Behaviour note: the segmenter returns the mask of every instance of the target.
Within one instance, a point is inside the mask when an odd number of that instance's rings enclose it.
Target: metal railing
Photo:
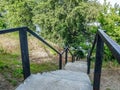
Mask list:
[[[65,65],[68,61],[68,52],[71,54],[72,58],[72,62],[74,62],[74,58],[72,57],[74,57],[72,52],[71,51],[67,45],[61,53],[62,56],[65,52]]]
[[[96,58],[95,63],[94,78],[93,86],[93,90],[100,90],[100,81],[101,73],[102,63],[104,48],[104,42],[106,44],[112,53],[113,55],[117,60],[120,65],[120,45],[119,45],[108,36],[104,31],[99,29],[97,33],[94,41],[93,44],[92,48],[89,52],[87,58],[88,64],[88,68],[87,72],[89,75],[90,71],[90,64],[91,66],[90,62],[91,62],[90,58],[92,54],[93,50],[96,44],[96,57],[95,60]]]
[[[59,56],[59,69],[62,69],[62,56],[65,52],[65,63],[67,63],[68,59],[68,50],[72,56],[72,62],[73,60],[73,55],[67,46],[62,52],[60,52],[53,47],[41,37],[37,34],[28,28],[26,27],[19,27],[21,28],[16,28],[4,30],[0,30],[0,34],[2,34],[14,32],[18,31],[19,33],[20,44],[21,52],[22,63],[23,71],[24,79],[26,79],[29,75],[30,77],[31,72],[30,71],[30,67],[29,54],[28,47],[27,32],[28,32],[35,37],[41,41],[46,45],[56,52]]]

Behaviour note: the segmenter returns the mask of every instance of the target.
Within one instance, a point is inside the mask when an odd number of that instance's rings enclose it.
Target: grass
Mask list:
[[[48,62],[44,63],[46,62],[40,64],[32,63],[31,62],[31,66],[30,69],[31,67],[31,72],[34,73],[39,73],[37,72],[41,73],[44,72],[53,71],[58,69],[58,65],[54,63],[50,62]]]
[[[20,56],[15,54],[4,53],[0,53],[0,72],[4,77],[7,81],[8,81],[14,86],[18,85],[20,81],[21,83],[24,79],[23,76],[22,63],[20,59]],[[31,72],[34,73],[40,73],[54,70],[58,69],[58,67],[55,63],[49,62],[48,62],[44,63],[46,62],[39,64],[31,62],[30,69],[31,67]]]
[[[102,68],[114,68],[112,69],[120,68],[120,64],[116,61],[118,60],[107,61],[103,60],[102,64]],[[94,68],[95,64],[95,60],[91,60],[91,68]]]
[[[11,83],[9,84],[13,86],[15,86],[14,87],[20,84],[24,80],[23,75],[22,63],[20,55],[20,50],[19,37],[19,33],[17,32],[13,32],[15,33],[12,33],[0,35],[0,40],[1,38],[0,43],[0,75],[2,75],[5,79],[6,80]],[[39,64],[38,63],[30,62],[30,65],[31,73],[41,73],[49,71],[57,70],[58,69],[58,65],[56,63],[52,62],[43,62]],[[30,36],[28,37],[29,51],[31,50],[32,52],[32,50],[40,48],[40,47],[44,49],[48,48],[48,49],[52,55],[56,55],[55,52],[43,44],[38,40],[33,37]]]
[[[22,63],[20,55],[19,39],[19,37],[18,32],[13,32],[15,33],[3,34],[5,35],[0,35],[1,40],[0,43],[0,74],[2,74],[7,81],[8,81],[14,86],[18,85],[18,84],[24,80],[23,76]],[[58,65],[56,63],[50,62],[43,62],[40,64],[32,62],[30,62],[30,65],[31,73],[40,73],[44,72],[51,71],[58,69]],[[43,47],[43,45],[40,41],[40,43],[38,43],[39,41],[33,37],[28,37],[29,41],[29,50],[34,50],[32,49],[41,47],[45,49],[48,46]]]
[[[23,78],[22,72],[22,68],[21,63],[19,59],[19,56],[17,55],[13,55],[5,53],[0,53],[0,72],[4,77],[7,81],[8,81],[14,86],[16,86],[19,81],[20,83],[21,79],[22,78]]]

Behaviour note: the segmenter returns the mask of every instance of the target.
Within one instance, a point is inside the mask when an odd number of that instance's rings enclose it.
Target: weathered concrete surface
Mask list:
[[[90,82],[89,78],[86,73],[82,72],[75,72],[67,70],[59,70],[57,71],[49,72],[41,74],[40,73],[36,74],[32,74],[30,77],[25,80],[23,84],[22,84],[17,88],[15,89],[18,90],[92,90],[91,82]]]
[[[83,61],[75,61],[74,63],[70,62],[67,63],[64,68],[66,70],[75,71],[79,72],[83,72],[87,73],[87,62]]]

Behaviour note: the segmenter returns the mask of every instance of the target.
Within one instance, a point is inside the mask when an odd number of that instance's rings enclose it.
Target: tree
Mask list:
[[[2,1],[0,1],[0,8],[1,6],[0,11],[0,29],[4,29],[6,27],[4,17],[4,12],[6,11],[3,10],[4,4],[3,5]]]
[[[113,39],[118,43],[120,44],[120,16],[119,12],[120,14],[120,9],[119,5],[115,4],[115,6],[113,7],[108,3],[105,2],[103,6],[102,12],[101,10],[99,17],[98,18],[98,19],[101,24],[102,29],[106,30],[106,33],[110,35],[109,36]],[[105,60],[109,61],[107,60],[113,60],[114,58],[111,53],[107,47],[105,47],[105,56],[104,54]]]
[[[98,19],[101,24],[102,29],[106,30],[107,33],[115,40],[116,40],[117,43],[119,43],[120,39],[119,40],[120,34],[120,29],[119,31],[120,27],[120,15],[119,14],[120,10],[119,12],[120,8],[119,6],[115,7],[111,7],[108,3],[107,6],[105,3],[103,10],[100,14]]]
[[[48,38],[49,35],[49,38],[55,38],[54,41],[57,40],[62,41],[59,43],[63,43],[65,44],[69,43],[71,46],[78,47],[80,44],[81,43],[85,42],[86,37],[84,35],[89,36],[89,32],[91,32],[86,27],[88,22],[91,22],[96,20],[98,10],[97,10],[92,2],[87,2],[87,0],[45,0],[47,1],[41,0],[42,1],[38,2],[36,6],[33,10],[34,15],[33,20],[34,24],[39,24],[42,29],[42,34],[43,36]],[[92,13],[92,10],[94,10],[94,13]],[[90,8],[91,10],[91,11],[89,10]]]
[[[32,15],[33,17],[31,10],[32,12],[32,4],[33,4],[35,3],[31,0],[8,0],[10,1],[6,0],[1,0],[0,5],[1,5],[5,8],[1,8],[4,10],[4,15],[6,24],[8,28],[16,27],[27,26],[31,28],[35,27],[34,26],[31,19],[32,19]]]

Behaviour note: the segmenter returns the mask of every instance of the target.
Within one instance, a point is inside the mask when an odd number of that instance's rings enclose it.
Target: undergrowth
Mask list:
[[[103,60],[102,64],[102,68],[111,68],[115,69],[120,68],[120,64],[116,61],[118,60],[114,60],[110,61],[109,60],[107,61]],[[91,68],[94,68],[95,66],[95,60],[91,60]]]
[[[24,80],[23,75],[22,62],[20,54],[19,39],[19,37],[18,32],[14,32],[16,33],[13,33],[1,35],[0,36],[1,41],[0,42],[0,74],[2,74],[7,81],[8,81],[14,86],[18,85],[18,84]],[[30,67],[31,73],[40,73],[44,72],[51,71],[58,69],[58,65],[56,63],[52,62],[48,61],[50,62],[42,62],[40,63],[30,62]],[[37,49],[42,46],[43,49],[43,45],[36,39],[30,36],[29,35],[28,41],[29,41],[28,45],[29,43],[29,50]],[[46,48],[45,46],[44,49]]]
[[[17,55],[6,53],[0,53],[0,72],[4,77],[7,81],[8,81],[14,86],[18,85],[18,84],[24,80],[23,75],[22,64],[21,59],[19,55]],[[58,69],[58,67],[55,63],[51,62],[44,62],[40,64],[31,62],[30,68],[32,73],[40,73],[54,70]]]

